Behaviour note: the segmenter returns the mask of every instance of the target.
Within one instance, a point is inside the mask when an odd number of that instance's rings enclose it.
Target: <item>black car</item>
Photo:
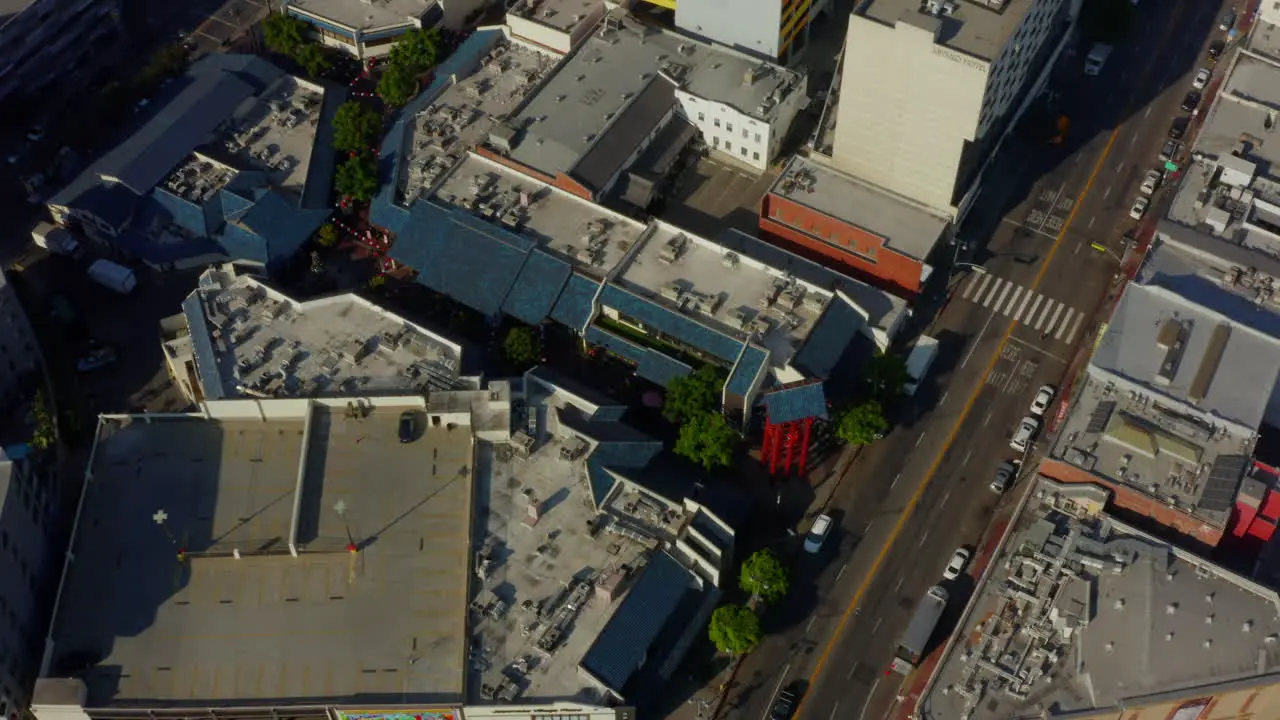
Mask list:
[[[411,411],[406,411],[400,414],[399,423],[399,439],[401,443],[408,443],[413,441],[416,435],[417,429],[417,416],[415,412]]]
[[[1173,120],[1168,131],[1168,138],[1175,140],[1180,140],[1184,135],[1189,124],[1189,118],[1185,117],[1181,117]]]
[[[1222,40],[1215,40],[1208,46],[1208,56],[1210,59],[1215,61],[1219,59],[1225,50],[1225,42]]]
[[[782,690],[777,696],[769,714],[769,720],[790,720],[796,704],[796,696],[791,692],[787,690]]]
[[[1010,461],[1003,461],[996,469],[994,477],[990,485],[990,489],[997,494],[1002,494],[1007,491],[1012,484],[1016,473],[1016,465]]]
[[[1200,103],[1202,97],[1200,92],[1196,91],[1192,91],[1187,93],[1181,105],[1181,110],[1188,112],[1194,111]]]

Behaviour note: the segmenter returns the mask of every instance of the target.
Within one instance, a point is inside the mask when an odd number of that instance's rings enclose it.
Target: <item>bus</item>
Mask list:
[[[886,674],[893,672],[907,676],[920,662],[949,599],[948,593],[940,586],[932,586],[918,604],[906,631],[899,642],[890,669]]]

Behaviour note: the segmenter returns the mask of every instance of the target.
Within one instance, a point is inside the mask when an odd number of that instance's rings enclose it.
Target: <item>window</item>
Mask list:
[[[754,152],[753,155],[753,159],[757,161],[761,160],[760,159],[760,153],[758,152]]]
[[[705,120],[705,113],[699,111],[698,116],[698,121],[700,122],[704,122]]]
[[[718,136],[714,136],[716,137],[713,137],[713,146],[717,148],[720,146],[720,139]]]
[[[748,153],[748,151],[746,147],[745,146],[741,146],[740,150],[743,157],[747,157]]]
[[[717,119],[714,119],[714,126],[717,128],[721,127],[721,122],[719,118],[715,118]]]
[[[749,137],[749,131],[747,128],[743,128],[742,134],[744,139],[748,139]]]
[[[731,123],[726,123],[726,127],[727,131],[731,132],[733,131],[733,127]]]
[[[730,142],[726,141],[725,143],[725,147],[726,151],[731,151],[732,149],[732,145]]]

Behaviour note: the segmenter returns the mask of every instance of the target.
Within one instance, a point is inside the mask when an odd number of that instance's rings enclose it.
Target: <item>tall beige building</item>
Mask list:
[[[951,0],[870,0],[859,6],[850,19],[843,59],[831,154],[834,165],[868,182],[956,217],[962,215],[976,194],[979,174],[1007,129],[1034,96],[1065,39],[1075,13],[1076,0],[992,0],[986,3]]]

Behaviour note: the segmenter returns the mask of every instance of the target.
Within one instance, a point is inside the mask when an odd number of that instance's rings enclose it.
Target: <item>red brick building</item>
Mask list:
[[[932,271],[929,259],[948,234],[949,218],[872,187],[838,171],[802,157],[794,157],[761,200],[760,217],[761,236],[775,244],[833,268],[846,272],[908,299],[916,297]]]

